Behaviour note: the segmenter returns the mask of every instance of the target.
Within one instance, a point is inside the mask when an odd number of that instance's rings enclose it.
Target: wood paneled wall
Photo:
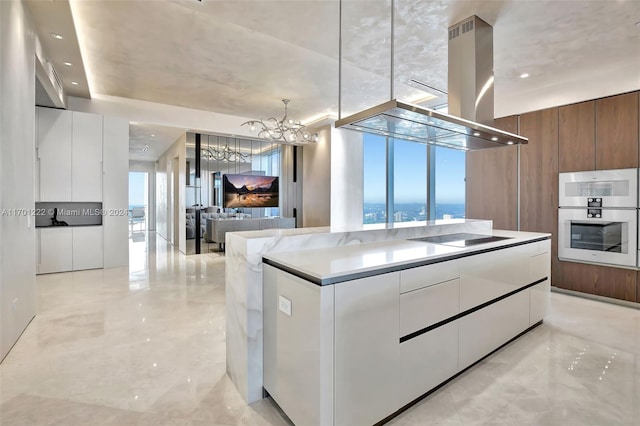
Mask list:
[[[558,182],[558,107],[544,110],[524,114],[520,116],[520,134],[528,138],[529,143],[520,147],[520,227],[522,231],[544,232],[552,234],[552,285],[559,276],[559,263],[557,259],[557,236]]]
[[[640,150],[640,91],[600,99],[497,119],[494,127],[529,137],[529,144],[520,146],[520,229],[524,231],[547,232],[552,234],[552,285],[571,290],[630,301],[640,302],[640,280],[635,270],[557,261],[557,246],[558,172],[638,167]],[[517,217],[517,149],[509,147],[468,153],[466,173],[467,203],[467,218],[493,219],[496,229],[516,229]]]
[[[560,276],[556,283],[552,283],[554,286],[570,290],[629,301],[638,302],[638,292],[636,280],[637,271],[632,270],[569,262],[560,262],[561,268]]]
[[[638,158],[639,100],[638,92],[630,93],[596,100],[596,169],[600,170],[638,167]]]
[[[595,101],[590,101],[572,105],[564,106],[559,108],[559,172],[570,172],[595,169],[596,161],[595,134]]]
[[[472,218],[493,220],[493,225],[495,229],[517,230],[517,146],[507,147],[467,152],[466,175],[466,216]],[[495,120],[494,127],[516,134],[518,133],[518,116],[512,116]]]

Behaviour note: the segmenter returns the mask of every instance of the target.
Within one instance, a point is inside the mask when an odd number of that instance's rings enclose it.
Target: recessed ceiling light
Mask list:
[[[520,78],[524,79],[529,77],[529,74],[527,73],[522,73],[520,76]]]
[[[75,86],[77,86],[79,83],[75,81],[72,81],[71,84]]]
[[[508,141],[507,143],[508,145],[512,145],[515,143],[512,141]]]
[[[62,40],[64,37],[61,35],[57,33],[50,33],[50,35],[54,38],[58,40]]]
[[[149,135],[152,137],[153,137],[157,136],[154,134]]]
[[[480,134],[479,132],[475,132],[474,131],[473,136],[477,137],[481,135]]]
[[[490,139],[493,141],[498,141],[498,138],[495,136]]]
[[[65,61],[64,64],[66,66],[71,67],[72,65],[72,63],[70,62]]]

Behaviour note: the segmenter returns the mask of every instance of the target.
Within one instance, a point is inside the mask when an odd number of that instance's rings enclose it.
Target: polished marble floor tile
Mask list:
[[[37,276],[38,314],[0,367],[0,424],[4,426],[59,425],[289,425],[286,419],[269,398],[247,406],[226,374],[224,292],[224,257],[218,253],[184,257],[162,239],[151,236],[148,240],[138,239],[130,245],[131,267]],[[551,311],[544,324],[492,355],[388,423],[402,425],[640,425],[640,310],[553,293]]]

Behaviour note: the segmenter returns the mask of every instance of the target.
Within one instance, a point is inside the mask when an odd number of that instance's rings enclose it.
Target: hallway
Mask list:
[[[130,268],[104,269],[37,276],[38,314],[1,366],[1,394],[0,421],[1,425],[164,425],[284,424],[271,403],[266,401],[247,407],[225,374],[224,258],[217,254],[185,256],[152,233],[148,242],[130,242]]]

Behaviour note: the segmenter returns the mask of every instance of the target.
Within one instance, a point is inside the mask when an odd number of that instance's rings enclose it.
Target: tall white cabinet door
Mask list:
[[[71,161],[72,165],[72,201],[102,201],[102,155],[103,119],[101,115],[77,112],[73,112],[72,151]]]
[[[39,194],[36,194],[36,201],[71,201],[71,191],[72,169],[71,161],[72,139],[72,114],[64,110],[45,108],[38,108],[37,120],[38,140]]]
[[[103,226],[88,226],[86,227],[73,227],[73,270],[79,270],[101,268],[103,267]]]
[[[339,425],[372,425],[396,411],[401,406],[398,391],[401,378],[399,360],[400,355],[399,314],[400,278],[399,272],[395,272],[341,283],[335,285],[335,341],[334,424]]]
[[[73,253],[73,228],[69,227],[55,227],[53,228],[41,228],[37,230],[37,251],[36,255],[37,261],[37,273],[41,274],[48,273],[70,271],[73,269],[72,261]]]

